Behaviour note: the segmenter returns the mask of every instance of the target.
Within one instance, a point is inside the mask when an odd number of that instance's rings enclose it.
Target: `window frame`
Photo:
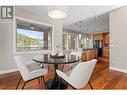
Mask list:
[[[24,17],[18,17],[16,16],[13,22],[13,53],[16,54],[30,53],[36,53],[41,52],[45,53],[54,51],[54,25],[49,24],[40,22],[32,19],[22,18]],[[51,50],[43,50],[29,51],[25,51],[17,52],[16,49],[16,40],[17,26],[16,19],[17,19],[30,22],[33,23],[41,25],[43,25],[47,26],[52,27],[52,41],[51,46],[52,44]]]
[[[63,51],[71,51],[71,49],[69,49],[69,35],[74,35],[76,37],[75,41],[76,45],[75,43],[75,49],[79,48],[78,47],[78,34],[73,34],[75,33],[70,34],[72,33],[63,32],[63,34],[67,34],[67,49],[65,50],[63,50],[63,47],[62,49]],[[63,44],[63,37],[62,39],[62,46]]]
[[[68,33],[68,49],[70,50],[72,49],[69,49],[69,34],[71,36],[75,36],[75,49],[74,50],[78,48],[78,45],[77,47],[78,44],[78,40],[77,42],[78,38],[78,36],[77,38],[78,34],[76,34],[72,33],[74,34]]]
[[[64,32],[63,31],[62,40],[62,49],[63,51],[70,50],[68,48],[68,33]],[[67,48],[64,50],[63,47],[63,36],[64,34],[67,35]]]

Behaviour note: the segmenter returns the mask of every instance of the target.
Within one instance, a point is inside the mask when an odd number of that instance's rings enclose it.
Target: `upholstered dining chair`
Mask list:
[[[89,81],[90,78],[94,68],[97,61],[96,59],[92,59],[92,60],[84,62],[80,62],[73,70],[65,73],[60,71],[61,70],[56,70],[57,74],[65,81],[69,84],[70,84],[70,86],[74,89],[80,89],[87,85],[88,82],[92,90],[93,88]],[[60,86],[60,83],[59,84]]]
[[[67,64],[66,64],[62,66],[62,70],[63,72],[65,67],[73,69],[79,62],[75,62],[77,63]],[[78,57],[80,58],[78,59],[81,59],[82,53],[82,52],[77,51],[73,51],[69,54],[72,55],[74,55]]]
[[[15,56],[14,58],[17,65],[19,71],[21,75],[21,77],[16,87],[16,89],[17,89],[22,79],[25,81],[22,87],[23,90],[26,84],[27,83],[32,80],[36,79],[43,78],[44,83],[45,85],[44,75],[47,74],[48,70],[44,68],[40,68],[42,67],[38,65],[40,64],[36,64],[38,63],[31,61],[33,62],[25,62],[25,61],[22,57],[18,55],[19,56]]]

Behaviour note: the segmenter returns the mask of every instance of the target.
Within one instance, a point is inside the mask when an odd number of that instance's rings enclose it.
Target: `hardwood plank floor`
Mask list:
[[[94,71],[91,77],[90,81],[94,89],[127,89],[127,74],[125,73],[115,71],[111,70],[109,70],[109,63],[108,59],[104,58],[103,59],[103,63],[100,63],[98,62],[95,67]],[[11,73],[0,75],[0,89],[15,89],[16,86],[20,77],[20,73],[18,72],[14,72],[12,73]],[[30,82],[25,86],[25,89],[39,89],[37,90],[45,89],[43,81],[41,84],[40,83],[39,85],[37,80],[34,80]],[[53,71],[53,67],[51,64],[49,72],[45,77],[45,80],[47,80],[51,78],[53,78],[54,73]],[[87,85],[82,89],[90,89],[90,87],[91,86]],[[20,88],[21,88],[24,82],[22,80],[19,87]],[[69,85],[67,89],[72,89]]]

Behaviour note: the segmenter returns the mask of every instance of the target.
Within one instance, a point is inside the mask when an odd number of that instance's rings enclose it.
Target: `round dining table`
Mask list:
[[[33,57],[33,61],[38,62],[38,63],[43,65],[44,64],[53,64],[54,66],[54,78],[52,79],[48,79],[50,80],[46,81],[46,87],[44,88],[49,89],[58,89],[58,85],[59,85],[59,89],[66,89],[67,87],[67,83],[64,81],[59,79],[58,75],[57,74],[56,69],[58,69],[58,65],[60,64],[64,65],[65,64],[72,64],[77,62],[81,60],[80,59],[78,56],[68,54],[64,54],[63,56],[54,55],[53,57],[51,54],[43,54]],[[59,84],[60,81],[60,86]]]

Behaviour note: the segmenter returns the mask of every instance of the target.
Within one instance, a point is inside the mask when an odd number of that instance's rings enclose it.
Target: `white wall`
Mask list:
[[[12,21],[7,23],[1,22],[0,25],[0,71],[10,70],[8,69],[10,68],[11,69],[15,69],[16,67],[15,63],[13,59],[13,26]]]
[[[11,20],[10,23],[1,23],[0,21],[0,74],[6,73],[17,70],[17,68],[15,62],[13,58],[14,58],[13,47],[14,49],[13,44],[13,23]],[[54,27],[54,35],[53,33],[54,38],[53,40],[54,46],[54,50],[56,50],[56,46],[59,45],[60,47],[61,50],[62,48],[62,36],[63,30],[62,32],[63,25],[62,20],[57,20],[47,19],[47,16],[46,18],[44,17],[40,17],[42,18],[34,16],[34,14],[31,14],[27,12],[19,10],[16,10],[16,16],[22,17],[25,18],[30,19],[44,23],[50,24],[54,25],[55,29]],[[32,54],[20,54],[25,58],[27,58],[27,60],[31,60],[32,56],[36,54],[34,53],[30,53]]]
[[[111,44],[110,47],[110,68],[116,70],[120,71],[127,72],[127,7],[122,7],[122,8],[115,10],[110,13],[110,40]]]

